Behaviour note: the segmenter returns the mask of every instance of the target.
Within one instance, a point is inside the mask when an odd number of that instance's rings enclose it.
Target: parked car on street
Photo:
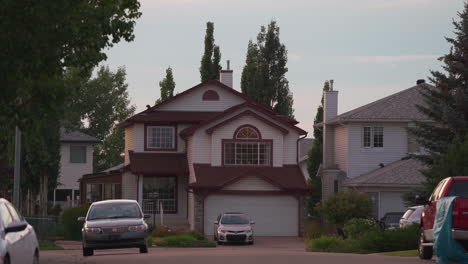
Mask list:
[[[6,200],[0,197],[0,264],[15,264],[30,263],[39,264],[39,248],[37,238],[33,227],[27,223],[24,219],[11,204]]]
[[[244,243],[253,244],[254,242],[253,226],[255,223],[248,218],[246,214],[235,212],[228,212],[219,215],[214,223],[214,240],[221,244],[231,242],[240,242]]]
[[[418,250],[420,259],[431,259],[433,254],[433,230],[435,219],[438,200],[443,197],[456,196],[456,200],[454,201],[452,219],[452,239],[459,241],[462,246],[468,251],[468,176],[460,176],[456,177],[449,177],[442,180],[434,190],[426,204],[422,213],[420,237]]]
[[[144,219],[150,217],[143,214],[140,205],[134,200],[107,200],[93,203],[92,203],[87,213],[87,217],[79,217],[78,221],[84,221],[82,232],[83,256],[92,256],[95,249],[130,248],[139,248],[140,253],[147,253],[148,251],[146,238],[148,227]]]
[[[401,218],[404,214],[403,212],[388,212],[382,217],[380,221],[384,224],[385,229],[394,229],[398,227],[399,227],[399,222]]]
[[[424,208],[424,206],[421,205],[417,206],[409,207],[400,220],[399,225],[401,227],[405,227],[414,224],[420,224],[421,220],[421,216]]]

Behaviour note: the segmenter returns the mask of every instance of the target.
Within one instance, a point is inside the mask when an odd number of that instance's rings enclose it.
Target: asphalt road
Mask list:
[[[369,255],[322,253],[311,253],[304,250],[303,242],[292,240],[280,241],[270,240],[266,240],[253,246],[220,246],[216,248],[197,248],[193,249],[173,248],[150,248],[149,254],[139,254],[137,249],[97,250],[94,256],[88,257],[83,257],[81,250],[77,248],[57,251],[45,251],[41,252],[41,263],[54,264],[73,264],[77,263],[96,264],[116,264],[120,263],[131,264],[159,263],[170,264],[181,264],[185,263],[196,264],[217,264],[221,263],[226,264],[263,264],[340,264],[344,263],[349,264],[353,263],[360,264],[392,264],[397,263],[406,264],[423,263],[432,264],[436,262],[432,261],[423,261],[416,257],[398,257],[382,256],[373,254]]]

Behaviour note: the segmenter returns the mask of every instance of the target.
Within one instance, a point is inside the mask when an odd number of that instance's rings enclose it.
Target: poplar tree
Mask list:
[[[294,111],[292,107],[293,103],[293,96],[289,89],[289,83],[285,76],[288,70],[286,66],[287,62],[287,51],[285,46],[279,39],[280,30],[275,21],[271,21],[268,27],[262,26],[258,35],[256,45],[249,41],[246,59],[246,64],[244,67],[241,79],[241,88],[244,93],[259,102],[273,109],[278,113],[292,118]]]
[[[204,53],[201,60],[200,71],[200,76],[202,82],[209,80],[219,80],[219,72],[222,68],[220,64],[221,58],[221,54],[219,46],[215,45],[214,34],[214,22],[207,22],[205,39],[204,44]]]
[[[156,102],[156,104],[163,102],[172,97],[173,97],[173,93],[175,88],[175,84],[173,76],[172,68],[168,67],[166,70],[166,74],[165,78],[161,81],[159,82],[160,90],[160,97]]]

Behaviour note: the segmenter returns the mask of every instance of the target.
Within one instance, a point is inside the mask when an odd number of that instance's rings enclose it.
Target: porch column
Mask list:
[[[143,175],[139,175],[138,180],[138,193],[137,191],[138,195],[137,200],[140,205],[140,206],[144,206],[142,205],[143,195],[143,177],[144,177]]]

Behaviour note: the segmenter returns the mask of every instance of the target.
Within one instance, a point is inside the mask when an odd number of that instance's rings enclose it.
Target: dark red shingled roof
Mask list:
[[[130,163],[130,169],[133,173],[140,174],[163,175],[173,174],[178,175],[186,175],[189,173],[188,166],[188,162],[185,153],[136,153],[132,151],[129,151]]]
[[[298,190],[303,191],[310,190],[310,187],[305,180],[304,176],[299,166],[295,165],[286,165],[282,167],[250,167],[246,166],[232,167],[215,167],[208,164],[194,164],[196,179],[196,183],[189,184],[193,188],[207,188],[218,189],[235,182],[246,176],[256,176],[284,190]]]
[[[143,112],[129,118],[123,122],[118,125],[124,127],[129,125],[132,123],[150,123],[155,124],[159,123],[163,124],[174,123],[199,123],[205,120],[207,120],[223,112],[205,112],[183,111],[156,111],[154,112]]]

